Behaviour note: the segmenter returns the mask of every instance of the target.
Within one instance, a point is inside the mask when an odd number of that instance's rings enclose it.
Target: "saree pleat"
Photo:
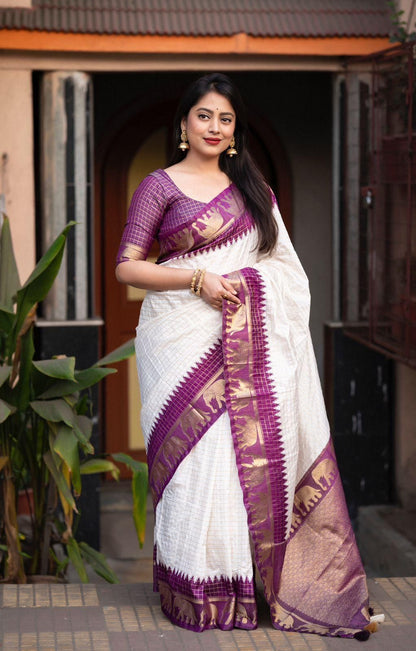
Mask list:
[[[288,237],[276,206],[275,213],[279,228],[279,242],[274,255],[259,259],[256,251],[257,235],[234,186],[197,213],[196,220],[171,234],[171,253],[166,241],[161,263],[179,268],[204,268],[228,276],[238,291],[240,307],[224,300],[223,313],[217,312],[188,291],[148,292],[143,305],[135,343],[143,404],[142,423],[148,454],[150,479],[156,516],[154,581],[165,613],[174,623],[197,632],[209,628],[255,628],[257,619],[250,539],[275,628],[349,637],[369,624],[366,581],[348,516],[330,435],[309,330],[309,295],[307,279]],[[177,242],[187,242],[182,254]]]

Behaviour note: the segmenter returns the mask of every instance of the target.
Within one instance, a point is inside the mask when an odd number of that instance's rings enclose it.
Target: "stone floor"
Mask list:
[[[128,485],[104,485],[101,495],[101,549],[121,581],[120,585],[109,585],[91,573],[89,585],[81,585],[73,572],[69,574],[70,583],[65,585],[0,585],[0,651],[129,651],[141,649],[176,651],[189,650],[241,650],[316,651],[357,649],[358,642],[354,640],[324,638],[319,636],[276,631],[271,626],[267,605],[259,598],[259,628],[255,631],[207,631],[202,634],[189,632],[172,625],[160,612],[159,595],[152,593],[152,539],[153,517],[150,500],[148,506],[148,523],[146,541],[143,551],[139,549],[131,515],[132,501]],[[363,512],[364,521],[361,528],[366,537],[363,542],[367,555],[366,565],[369,572],[369,586],[371,603],[377,613],[384,613],[387,619],[377,634],[370,637],[363,648],[367,651],[411,651],[416,648],[416,572],[395,578],[391,576],[391,571],[413,568],[413,548],[395,531],[390,531],[378,509]],[[386,570],[385,578],[377,578],[380,567]],[[381,566],[376,559],[378,549],[382,550]]]
[[[128,651],[148,649],[152,651],[215,650],[265,651],[275,649],[279,651],[347,651],[357,649],[360,643],[354,640],[326,638],[315,635],[282,632],[272,629],[265,605],[260,606],[259,628],[254,631],[207,631],[201,634],[190,632],[172,625],[162,614],[159,607],[159,599],[148,583],[111,585],[106,584],[26,585],[0,585],[0,648],[9,651]],[[385,612],[386,620],[380,630],[365,643],[364,651],[410,651],[416,648],[416,578],[369,579],[370,598],[377,612]]]

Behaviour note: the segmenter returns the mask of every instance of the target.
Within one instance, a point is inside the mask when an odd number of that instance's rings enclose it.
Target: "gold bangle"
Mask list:
[[[202,295],[201,294],[202,286],[205,274],[205,270],[202,270],[198,279],[198,282],[195,290],[195,294],[198,296]]]
[[[200,272],[200,270],[198,269],[196,269],[193,274],[191,281],[190,288],[191,292],[194,293],[195,289],[195,285],[197,277]]]

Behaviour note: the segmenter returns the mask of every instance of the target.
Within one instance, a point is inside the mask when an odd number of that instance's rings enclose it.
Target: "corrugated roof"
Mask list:
[[[0,9],[0,28],[55,31],[54,32],[141,35],[228,36],[242,32],[253,36],[270,37],[352,37],[365,36],[370,37],[387,36],[392,28],[386,0],[73,0],[33,0],[31,9],[6,8]]]

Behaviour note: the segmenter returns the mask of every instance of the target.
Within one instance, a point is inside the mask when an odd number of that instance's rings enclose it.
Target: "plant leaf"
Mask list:
[[[77,414],[65,400],[61,399],[53,400],[37,400],[30,403],[33,410],[44,419],[53,423],[64,422],[68,427],[72,428],[83,448],[86,453],[93,454],[94,450],[88,439],[90,438],[92,425],[91,421],[86,417]]]
[[[88,448],[87,452],[91,454],[95,451],[92,446],[89,442],[92,434],[92,420],[88,416],[81,414],[76,414],[76,418],[75,422],[76,426],[75,428],[75,432],[79,439],[82,444],[87,444]]]
[[[97,383],[108,375],[116,372],[116,369],[100,368],[95,368],[93,367],[85,370],[75,372],[75,382],[63,381],[62,382],[58,381],[56,382],[42,393],[39,397],[44,398],[54,398],[67,396],[90,387]]]
[[[3,223],[1,231],[0,246],[0,301],[1,305],[11,310],[13,309],[13,298],[20,287],[20,283],[11,235],[10,224],[8,217],[3,214]]]
[[[53,455],[51,450],[45,452],[43,456],[45,462],[53,478],[62,497],[63,497],[73,510],[77,512],[77,510],[74,498],[63,476],[61,471],[56,464]]]
[[[34,361],[33,364],[39,372],[52,378],[64,380],[75,381],[74,370],[75,372],[75,357],[59,357],[61,358],[50,359],[38,361]]]
[[[0,398],[0,423],[2,423],[7,420],[8,417],[12,414],[16,412],[16,407],[13,406],[8,403],[4,400]]]
[[[32,362],[34,354],[33,329],[31,327],[21,336],[19,335],[17,342],[20,347],[20,351],[19,378],[16,386],[17,398],[17,404],[20,411],[27,409],[31,395]]]
[[[39,261],[23,286],[17,292],[17,301],[16,318],[13,329],[11,340],[10,349],[14,349],[14,346],[17,336],[21,329],[28,313],[33,306],[44,299],[48,293],[59,271],[63,255],[68,231],[76,223],[70,221]]]
[[[102,367],[107,365],[116,363],[124,360],[135,354],[134,339],[131,339],[114,350],[104,357],[99,360],[94,366]]]
[[[125,453],[116,453],[112,455],[113,459],[128,466],[133,472],[132,482],[133,504],[133,517],[140,548],[143,547],[145,536],[146,517],[147,509],[148,477],[148,467],[146,463],[135,460]]]
[[[75,414],[69,405],[63,399],[58,399],[54,400],[40,400],[32,401],[30,404],[36,413],[46,420],[54,422],[58,422],[62,421],[69,426],[73,426]]]
[[[15,318],[15,314],[13,311],[9,310],[4,306],[0,304],[0,331],[4,332],[8,336],[13,328]]]
[[[94,458],[96,459],[90,459],[82,463],[80,467],[80,471],[81,475],[95,474],[99,473],[110,472],[114,479],[118,480],[120,472],[116,465],[110,461],[106,459]]]
[[[83,584],[89,582],[86,570],[81,554],[79,546],[76,540],[72,537],[70,537],[66,544],[67,549],[69,558],[77,572]]]
[[[79,542],[79,548],[84,559],[93,569],[95,573],[103,578],[108,582],[114,584],[119,583],[118,578],[108,565],[107,561],[104,555],[91,547],[86,542]]]
[[[9,377],[12,369],[12,367],[5,364],[2,366],[0,366],[0,388],[4,383]]]
[[[146,463],[134,459],[129,455],[121,452],[119,453],[114,453],[111,455],[114,460],[120,463],[124,464],[133,471],[140,472],[144,468],[148,473],[148,467]]]
[[[132,479],[133,505],[133,517],[140,548],[143,548],[145,537],[146,518],[147,508],[148,476],[147,464],[142,464],[142,468],[138,471],[134,471]]]
[[[57,428],[57,432],[56,437],[53,443],[53,450],[64,462],[70,470],[73,487],[77,495],[81,495],[81,488],[80,465],[79,458],[78,439],[74,433],[73,429],[64,424],[60,424]]]

